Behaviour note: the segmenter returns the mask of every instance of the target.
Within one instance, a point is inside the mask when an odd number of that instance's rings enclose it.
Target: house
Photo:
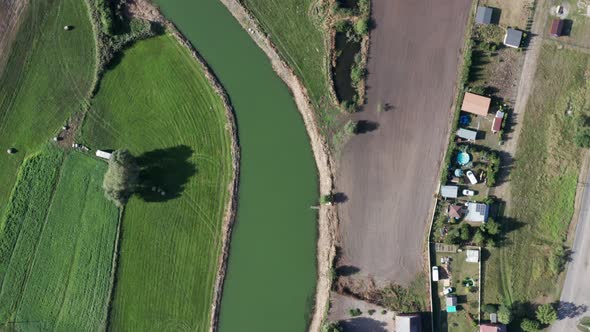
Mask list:
[[[521,43],[523,35],[522,31],[510,28],[508,28],[504,38],[504,45],[515,48],[520,48]]]
[[[488,7],[482,6],[478,6],[475,19],[476,23],[481,24],[490,24],[492,19],[493,9]]]
[[[564,22],[563,20],[556,18],[554,19],[553,19],[550,30],[550,35],[554,37],[558,37],[562,35],[562,33]]]
[[[492,132],[495,133],[499,132],[501,130],[502,126],[503,118],[504,120],[504,115],[505,113],[501,111],[497,111],[494,119],[492,125]]]
[[[395,319],[396,332],[422,332],[421,326],[421,322],[419,314],[398,314]]]
[[[451,313],[452,312],[456,312],[457,310],[456,305],[457,307],[457,297],[453,295],[447,295],[446,298],[446,302],[447,312]]]
[[[488,218],[489,213],[489,209],[488,205],[481,203],[471,202],[466,203],[467,211],[465,218],[466,221],[475,222],[486,222]]]
[[[463,111],[478,115],[485,116],[487,115],[491,103],[491,99],[487,97],[468,92],[466,92],[463,101],[461,109]]]
[[[506,326],[502,324],[481,324],[480,327],[480,332],[507,332]]]
[[[466,250],[466,262],[474,263],[478,263],[479,261],[479,250],[475,249],[470,249]]]
[[[461,128],[457,130],[456,135],[457,136],[461,138],[465,139],[469,141],[475,141],[477,137],[477,131]]]
[[[442,185],[441,188],[440,192],[442,197],[447,198],[457,198],[458,196],[458,192],[459,188],[458,186],[448,185]]]
[[[108,152],[100,150],[96,150],[95,155],[98,157],[108,160],[111,158],[112,154]]]
[[[450,205],[448,211],[448,216],[455,219],[459,219],[462,217],[463,213],[463,206],[458,204],[452,204],[454,205]]]

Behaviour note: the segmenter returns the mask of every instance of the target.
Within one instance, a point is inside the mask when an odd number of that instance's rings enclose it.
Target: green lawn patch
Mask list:
[[[551,298],[555,296],[556,274],[549,265],[554,247],[563,245],[574,210],[574,201],[582,154],[575,144],[576,118],[586,113],[590,102],[590,90],[585,76],[589,67],[590,56],[578,52],[562,49],[546,44],[542,48],[533,91],[529,99],[511,177],[511,207],[505,222],[505,228],[517,230],[510,234],[502,249],[492,251],[492,259],[487,265],[491,267],[486,274],[486,302],[497,303],[503,299],[508,302],[521,301],[532,301],[545,295]],[[500,264],[500,270],[494,268],[494,264]]]
[[[111,330],[208,330],[209,326],[214,284],[221,247],[221,227],[227,201],[229,197],[228,188],[232,173],[230,144],[231,138],[226,125],[226,117],[223,103],[208,81],[199,65],[185,48],[167,34],[135,44],[125,51],[120,63],[105,74],[82,129],[82,137],[90,147],[102,149],[128,148],[137,158],[142,171],[140,180],[148,184],[147,189],[132,197],[126,207],[122,226],[121,247],[116,277],[117,281],[109,321]],[[164,190],[164,195],[150,189]]]
[[[16,177],[18,168],[27,154],[35,150],[45,141],[50,139],[73,112],[80,110],[88,95],[94,76],[95,49],[93,33],[85,1],[69,0],[45,0],[43,1],[31,1],[23,15],[23,19],[5,69],[0,79],[0,167],[0,212],[5,206]],[[4,152],[10,147],[17,148],[18,154],[9,155]],[[71,25],[75,29],[64,31],[64,25]]]
[[[118,211],[104,196],[101,186],[106,164],[77,152],[70,153],[63,161],[64,153],[54,147],[45,147],[41,152],[26,160],[12,195],[3,221],[2,254],[2,282],[0,292],[0,312],[3,322],[19,330],[92,330],[104,326],[111,285],[111,269],[118,217]]]

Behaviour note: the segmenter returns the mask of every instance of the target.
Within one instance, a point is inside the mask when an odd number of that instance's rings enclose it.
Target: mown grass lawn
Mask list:
[[[0,170],[0,212],[5,207],[16,177],[18,168],[27,154],[38,148],[40,144],[50,139],[73,112],[79,110],[87,97],[94,77],[95,65],[95,50],[93,33],[85,1],[73,0],[44,0],[42,1],[30,1],[26,11],[23,15],[23,20],[4,71],[0,78]],[[14,155],[4,153],[10,146],[20,151]],[[67,32],[62,28],[66,25],[74,26],[73,30]]]
[[[590,88],[586,79],[590,65],[590,57],[585,54],[565,49],[559,50],[553,45],[545,44],[541,52],[533,90],[527,106],[511,179],[511,206],[504,227],[514,229],[500,249],[492,249],[490,259],[485,265],[486,275],[485,302],[534,302],[544,299],[556,299],[556,275],[551,272],[548,261],[553,248],[563,244],[574,210],[574,202],[582,153],[574,142],[576,116],[587,110],[590,102]],[[573,114],[568,116],[568,109]]]
[[[9,203],[6,216],[2,221],[3,233],[2,242],[2,270],[0,292],[0,312],[3,323],[10,322],[7,326],[22,330],[90,331],[104,327],[110,290],[112,260],[118,220],[118,211],[113,204],[106,200],[101,185],[107,164],[74,151],[65,157],[62,151],[52,147],[44,147],[41,152],[26,160]]]
[[[83,138],[91,147],[103,149],[127,148],[138,157],[142,169],[142,182],[147,185],[146,190],[133,197],[126,206],[123,222],[114,301],[110,316],[110,329],[119,331],[135,330],[142,331],[191,330],[206,331],[209,327],[214,283],[221,243],[221,225],[229,195],[228,186],[232,174],[230,145],[231,137],[227,129],[225,111],[220,98],[212,88],[198,64],[183,47],[170,36],[165,35],[137,43],[126,51],[119,64],[105,75],[98,93],[83,126]],[[152,187],[164,191],[164,195],[152,190]]]
[[[330,101],[329,97],[328,62],[328,50],[326,46],[327,34],[323,29],[322,24],[321,10],[313,7],[319,2],[313,0],[244,0],[243,2],[258,20],[284,58],[299,76],[308,90],[312,102],[318,107],[329,105]]]

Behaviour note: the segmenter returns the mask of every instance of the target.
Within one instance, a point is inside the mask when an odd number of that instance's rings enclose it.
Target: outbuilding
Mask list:
[[[457,297],[453,295],[448,295],[445,300],[447,309],[447,312],[450,313],[456,312],[457,310],[456,305],[457,307]]]
[[[501,324],[491,324],[487,323],[489,324],[481,324],[480,327],[480,332],[506,332],[507,330],[505,325]]]
[[[100,150],[96,150],[95,155],[100,158],[102,158],[108,160],[111,158],[112,154],[108,152]]]
[[[558,37],[562,35],[563,25],[564,25],[564,21],[558,18],[556,18],[552,20],[552,22],[550,31],[550,35],[554,37]]]
[[[520,48],[521,43],[523,35],[522,31],[510,28],[508,28],[504,38],[504,45],[514,48]]]
[[[492,128],[492,132],[495,133],[496,133],[501,130],[504,117],[505,113],[501,111],[497,111],[495,117],[493,121]]]
[[[463,206],[458,204],[452,204],[454,205],[450,205],[448,209],[448,216],[455,219],[459,219],[462,217],[463,213]]]
[[[475,19],[476,23],[481,24],[490,24],[492,20],[493,9],[489,7],[482,6],[478,6]]]
[[[475,141],[477,137],[477,131],[461,128],[457,130],[456,135],[461,138],[465,139],[469,141]]]
[[[491,102],[491,98],[475,94],[470,92],[466,92],[464,96],[462,105],[461,110],[467,112],[478,115],[485,116],[488,114],[489,109]]]
[[[458,192],[459,188],[458,186],[448,185],[442,185],[440,190],[441,194],[444,198],[457,198],[458,196]]]
[[[474,263],[478,263],[479,261],[479,250],[475,249],[470,249],[466,250],[466,262]]]
[[[422,332],[421,326],[421,322],[419,314],[397,314],[395,320],[396,332]]]

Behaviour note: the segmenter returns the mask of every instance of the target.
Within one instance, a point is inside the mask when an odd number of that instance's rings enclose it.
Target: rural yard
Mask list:
[[[423,0],[411,2],[378,0],[373,2],[373,12],[376,28],[372,31],[368,65],[367,102],[362,111],[354,115],[355,119],[375,124],[375,130],[354,137],[343,149],[337,177],[337,190],[347,198],[340,206],[342,258],[339,263],[359,271],[349,277],[361,279],[373,278],[379,288],[392,282],[408,285],[424,268],[425,236],[431,216],[441,160],[447,141],[448,130],[457,79],[457,71],[465,29],[471,5],[470,0],[455,0],[447,2],[432,2]],[[384,112],[376,112],[379,104],[384,108]]]

